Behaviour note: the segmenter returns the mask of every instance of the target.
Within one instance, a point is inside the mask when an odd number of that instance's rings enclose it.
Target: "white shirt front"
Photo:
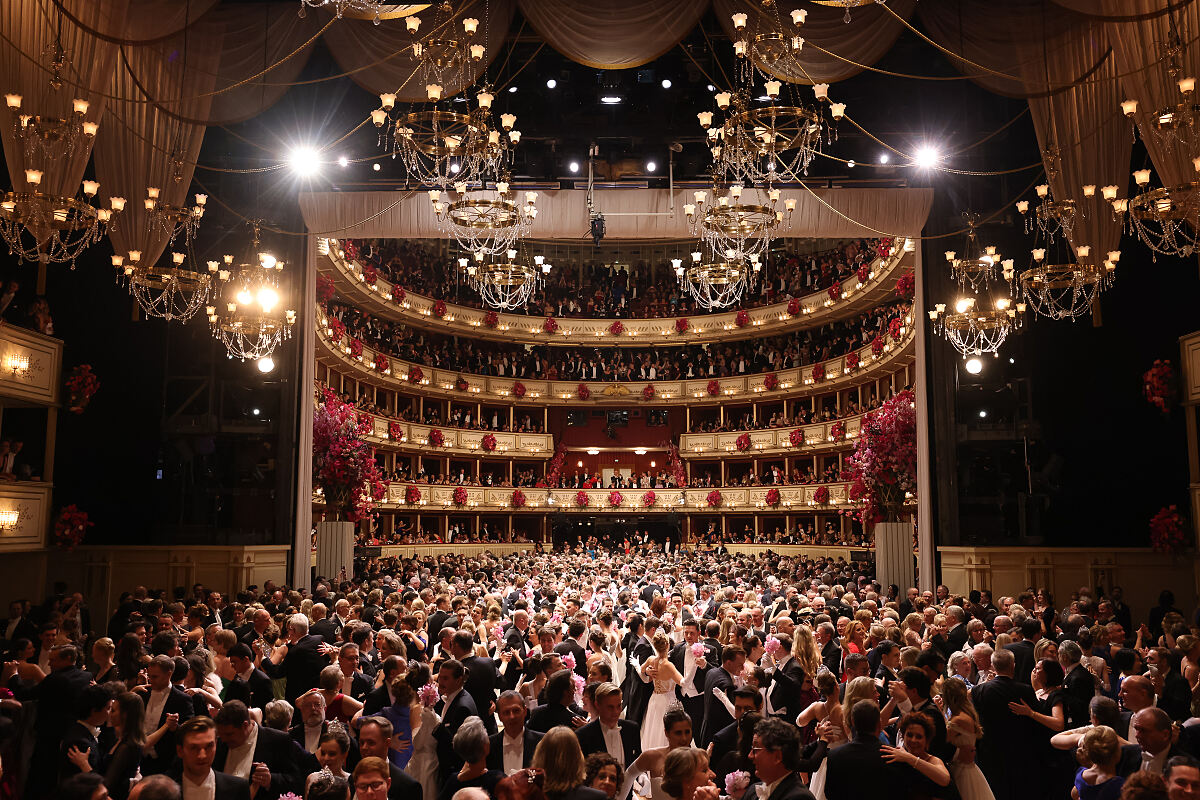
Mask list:
[[[259,726],[251,721],[251,729],[246,741],[242,746],[235,748],[229,748],[223,773],[242,778],[249,779],[253,764],[253,756],[256,745]]]
[[[306,724],[304,730],[305,739],[304,746],[307,753],[315,753],[319,745],[319,740],[323,732],[324,726],[322,723],[315,726],[310,726]]]
[[[625,767],[624,749],[620,731],[619,724],[610,728],[601,723],[600,726],[604,737],[606,749],[610,755],[614,757],[623,768]]]
[[[685,642],[683,646],[684,664],[682,688],[682,692],[684,696],[690,698],[699,696],[700,692],[696,689],[694,680],[697,669],[696,659],[692,652],[692,645]]]
[[[198,784],[192,782],[185,774],[182,778],[181,782],[182,794],[182,800],[215,800],[216,788],[215,773],[210,769],[204,781]]]
[[[146,700],[146,711],[143,723],[143,733],[148,736],[158,729],[163,711],[170,692],[170,686],[162,690],[152,690]]]
[[[517,738],[510,738],[507,732],[503,733],[502,739],[503,755],[503,770],[507,776],[523,769],[524,730]]]
[[[11,641],[14,637],[17,627],[21,622],[23,618],[19,617],[15,619],[10,619],[6,628],[5,639]]]

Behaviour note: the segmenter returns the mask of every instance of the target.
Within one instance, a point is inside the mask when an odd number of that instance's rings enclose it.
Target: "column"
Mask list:
[[[916,380],[914,381],[917,425],[917,500],[919,579],[918,588],[933,590],[937,582],[933,529],[935,525],[932,492],[930,403],[927,394],[929,390],[927,329],[923,321],[926,317],[924,298],[924,278],[922,264],[923,247],[918,245],[915,252],[916,266],[915,272],[916,289],[912,314],[916,331]],[[947,429],[953,431],[953,419]],[[879,541],[877,536],[876,545],[878,554]]]

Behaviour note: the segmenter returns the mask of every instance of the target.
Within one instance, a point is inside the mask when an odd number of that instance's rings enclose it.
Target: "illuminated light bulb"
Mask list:
[[[735,13],[730,16],[736,30],[740,30],[745,28],[748,20],[748,15],[745,13]]]
[[[437,203],[440,199],[441,194],[440,190],[434,189],[428,191],[429,200],[433,203]]]
[[[42,180],[43,174],[42,170],[33,169],[25,169],[25,176],[26,182],[32,186],[39,186]]]
[[[1107,201],[1110,201],[1116,198],[1118,187],[1114,185],[1107,185],[1101,188],[1102,198]],[[1197,163],[1200,159],[1197,159],[1192,162],[1200,171],[1200,166],[1197,166]]]
[[[1096,186],[1093,184],[1087,184],[1082,186],[1083,196],[1088,197],[1094,197],[1096,189]]]
[[[795,198],[790,198],[785,201],[785,208],[789,213],[794,211],[796,207],[797,202]]]
[[[1190,94],[1195,90],[1196,82],[1196,78],[1192,77],[1185,77],[1180,79],[1177,83],[1179,90],[1184,94]]]
[[[144,201],[144,205],[146,209],[151,211],[155,209],[157,202],[154,198],[146,198]]]
[[[90,197],[95,196],[98,191],[99,185],[98,181],[88,180],[84,180],[82,184],[84,194]]]
[[[730,195],[735,199],[740,199],[743,191],[743,187],[739,185],[735,185],[730,188]]]
[[[257,301],[259,305],[265,313],[270,312],[277,304],[279,300],[279,295],[273,288],[267,287],[263,287],[257,294]]]
[[[846,105],[845,103],[831,103],[831,115],[834,120],[839,120],[843,118],[845,113]]]
[[[492,93],[486,91],[482,91],[476,95],[478,104],[481,109],[490,109],[494,98]]]
[[[765,86],[767,97],[775,98],[779,97],[782,83],[777,80],[766,81]]]
[[[1046,184],[1040,184],[1035,187],[1036,193],[1039,198],[1044,198],[1048,196],[1049,190],[1049,186]]]
[[[506,130],[510,130],[515,126],[516,115],[509,113],[501,114],[501,121],[502,127]]]
[[[82,129],[84,134],[89,137],[94,137],[98,131],[98,123],[87,121],[82,124]]]
[[[1044,259],[1046,250],[1043,248],[1037,248],[1032,250],[1032,254],[1035,261],[1041,261]]]
[[[465,194],[467,190],[467,183],[464,181],[459,181],[454,184],[455,191],[460,194]],[[505,193],[507,190],[508,183],[502,182],[497,184],[497,190],[501,193]]]
[[[477,31],[479,23],[478,19],[472,17],[463,19],[462,22],[464,30],[468,35],[474,35]]]
[[[527,191],[525,194],[525,198],[526,202],[531,204],[536,202],[538,197],[538,193],[534,191]]]
[[[81,99],[73,99],[73,112],[80,115],[84,115],[88,112],[89,105],[88,101]]]
[[[702,258],[702,253],[698,251],[695,251],[690,254],[693,262],[698,264]]]
[[[509,132],[509,138],[514,144],[519,143],[521,136],[521,132],[517,130],[513,130]]]
[[[713,113],[709,111],[702,111],[697,114],[698,119],[702,127],[706,129],[710,127],[712,122]]]
[[[747,55],[748,49],[748,42],[744,40],[739,40],[734,42],[735,54],[736,56],[743,57]]]
[[[1076,254],[1079,259],[1083,259],[1089,257],[1090,253],[1090,246],[1085,245],[1081,245],[1076,248]]]
[[[706,201],[707,194],[705,191],[694,191],[694,198],[697,204],[702,204]]]
[[[248,288],[243,288],[237,293],[236,298],[238,302],[243,305],[247,305],[252,302],[253,296]],[[231,308],[230,310],[235,310]]]
[[[731,93],[727,92],[720,92],[715,95],[715,100],[719,108],[723,110],[729,107],[731,100]]]
[[[813,84],[814,96],[819,100],[828,100],[828,96],[829,84],[825,83]]]
[[[129,260],[135,262],[140,261],[142,254],[141,250],[130,250],[128,254],[129,256]]]
[[[956,302],[955,307],[956,313],[965,313],[971,309],[974,305],[974,298],[960,298]]]
[[[1121,102],[1121,109],[1124,114],[1131,117],[1137,113],[1138,101],[1130,99]]]
[[[207,267],[210,273],[216,273],[218,269],[218,262],[214,260],[207,261]]]
[[[695,205],[691,204],[684,204],[684,208],[685,216],[690,217],[694,216],[695,210]]]
[[[387,116],[386,111],[382,109],[376,109],[371,111],[370,115],[373,123],[377,127],[382,127],[386,120]]]
[[[160,196],[160,190],[156,187],[147,187],[147,197],[158,200]]]
[[[9,109],[20,109],[23,100],[22,95],[13,93],[10,93],[5,95],[6,102]]]
[[[781,194],[780,190],[776,188],[772,188],[768,193],[770,201],[773,203],[777,202],[780,198]]]
[[[1119,262],[1121,254],[1121,250],[1115,250],[1107,252],[1107,260],[1115,264],[1115,263]]]
[[[443,89],[441,85],[434,83],[426,85],[427,96],[429,100],[436,101],[440,99],[442,95]]]
[[[421,23],[421,19],[416,15],[406,17],[406,27],[409,33],[416,33]]]
[[[394,107],[396,99],[396,94],[392,93],[383,93],[379,95],[381,102],[381,107],[384,109],[390,109]]]
[[[1120,214],[1124,214],[1128,208],[1128,199],[1118,199],[1113,201],[1113,208],[1115,213]]]
[[[124,258],[123,256],[115,254],[111,256],[111,262],[113,267],[122,267],[124,262]]]
[[[1150,179],[1151,171],[1150,169],[1143,169],[1132,172],[1136,184],[1140,186],[1148,184]]]
[[[271,269],[275,267],[277,263],[277,259],[270,253],[260,253],[259,256],[260,265],[266,269]]]
[[[197,193],[195,196],[195,201],[196,205],[202,207],[206,205],[207,199],[207,194]]]
[[[510,261],[515,259],[517,255],[517,250],[513,249],[509,249],[507,252],[507,257]]]
[[[185,259],[185,254],[181,252],[172,252],[172,260],[175,265],[179,266],[183,264]]]

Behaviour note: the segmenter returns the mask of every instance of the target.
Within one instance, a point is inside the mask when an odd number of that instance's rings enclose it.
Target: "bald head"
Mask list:
[[[1127,677],[1122,681],[1119,696],[1123,705],[1131,711],[1136,712],[1153,707],[1155,694],[1152,682],[1147,677],[1140,675]]]

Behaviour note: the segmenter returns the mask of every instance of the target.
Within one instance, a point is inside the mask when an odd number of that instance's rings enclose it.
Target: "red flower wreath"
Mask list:
[[[359,339],[353,338],[350,343],[350,355],[354,358],[359,358],[362,356],[363,348],[363,342]]]
[[[465,505],[468,499],[467,490],[463,487],[459,486],[454,489],[452,498],[455,505]]]
[[[525,396],[526,392],[526,388],[522,382],[518,381],[514,383],[512,390],[512,394],[514,397],[521,398]]]
[[[463,376],[456,377],[455,386],[456,391],[467,391],[469,388],[469,384]]]
[[[328,318],[327,324],[330,334],[331,341],[336,345],[340,344],[346,335],[346,328],[343,322],[339,319],[335,317]]]
[[[889,323],[889,333],[894,341],[899,341],[901,334],[901,321],[899,317],[895,317]]]
[[[590,398],[591,392],[589,388],[581,382],[577,387],[577,395],[578,399],[585,401]]]
[[[617,320],[610,324],[608,332],[615,336],[619,336],[624,333],[625,327],[622,321]]]
[[[68,396],[68,406],[70,411],[81,415],[99,388],[100,384],[97,376],[93,373],[90,365],[84,363],[74,368],[65,382],[65,386]]]
[[[623,497],[620,492],[613,490],[608,497],[609,505],[612,507],[619,507],[623,501]]]
[[[860,364],[860,359],[858,351],[852,351],[846,355],[845,362],[847,368],[851,370],[857,369]]]
[[[583,490],[577,492],[575,499],[575,503],[577,507],[583,508],[589,506],[589,495]]]
[[[388,438],[395,442],[399,442],[403,437],[402,429],[399,423],[392,421],[388,421]]]
[[[333,299],[336,294],[336,287],[333,278],[324,274],[319,274],[317,281],[316,291],[318,302],[323,306]]]
[[[709,396],[717,396],[719,393],[719,382],[714,379],[709,381],[706,386],[706,391]]]
[[[444,436],[440,429],[434,428],[429,431],[429,443],[434,447],[441,447],[444,443]]]
[[[864,263],[857,268],[857,278],[860,283],[866,283],[870,278],[870,269],[869,265]]]
[[[398,304],[402,304],[406,298],[406,292],[404,288],[398,284],[393,284],[391,292],[392,300]]]
[[[80,511],[74,503],[62,508],[55,522],[54,529],[54,535],[55,545],[60,548],[71,551],[82,542],[87,529],[95,525],[89,521],[87,512]]]
[[[678,318],[675,322],[675,328],[676,332],[681,334],[686,332],[689,328],[689,322],[687,318]]]
[[[513,509],[523,508],[526,504],[526,497],[520,489],[515,489],[512,494],[510,503]]]
[[[825,486],[819,486],[814,493],[814,500],[817,505],[826,505],[829,501],[829,489]]]
[[[498,313],[490,310],[485,313],[483,321],[486,326],[490,328],[496,328],[498,324]]]
[[[839,301],[842,297],[842,288],[840,282],[830,286],[827,291],[829,299],[834,302]]]
[[[789,441],[792,447],[799,447],[803,445],[805,440],[804,430],[800,428],[795,428],[789,434]]]
[[[416,384],[420,383],[423,378],[423,371],[419,365],[412,365],[409,370],[407,380],[411,383]]]
[[[375,419],[373,415],[365,412],[358,412],[357,419],[360,426],[366,435],[374,435],[374,423]]]
[[[915,294],[915,278],[913,272],[906,272],[898,278],[895,289],[895,295],[905,301],[911,301]]]
[[[438,300],[433,304],[432,311],[433,315],[438,318],[444,317],[447,312],[447,304],[442,300]]]
[[[712,508],[717,508],[721,506],[722,502],[722,496],[719,490],[714,489],[707,495],[706,500],[708,506]]]
[[[378,272],[375,266],[369,264],[363,268],[363,278],[365,283],[370,286],[375,286],[378,279]]]
[[[745,326],[749,321],[749,316],[746,310],[742,309],[737,312],[735,316],[735,325],[740,328]]]
[[[643,398],[646,400],[650,400],[654,398],[656,392],[653,384],[647,384],[642,391]]]
[[[481,439],[481,449],[487,452],[494,452],[497,446],[497,442],[496,438],[493,434],[489,433]]]
[[[812,380],[815,382],[819,382],[824,380],[826,376],[826,372],[824,363],[817,363],[812,367],[811,374]]]
[[[793,297],[788,301],[787,308],[787,313],[792,316],[799,314],[801,310],[801,300],[797,297]]]
[[[644,507],[649,508],[653,507],[656,502],[656,495],[654,491],[647,491],[642,498]]]
[[[749,449],[751,444],[751,440],[748,433],[740,434],[735,441],[735,446],[738,451],[745,451]]]
[[[846,435],[846,427],[844,421],[839,420],[832,423],[830,430],[831,438],[835,441],[839,441],[845,439]]]
[[[419,503],[422,497],[420,489],[414,485],[407,485],[405,492],[405,503],[412,505]]]
[[[1152,517],[1149,524],[1151,543],[1154,550],[1172,555],[1178,555],[1187,549],[1189,543],[1184,518],[1179,514],[1175,504],[1161,509]]]
[[[884,351],[885,343],[882,337],[878,335],[876,335],[872,342],[871,348],[873,356],[878,357]]]
[[[549,316],[544,321],[542,326],[544,331],[551,334],[555,333],[559,329],[559,325],[557,321],[553,316]]]
[[[1170,407],[1175,402],[1176,386],[1176,374],[1172,362],[1168,360],[1155,360],[1151,368],[1143,374],[1143,389],[1146,400],[1165,414],[1169,413]]]
[[[374,365],[375,369],[382,373],[388,371],[390,367],[390,362],[388,356],[382,353],[377,352],[374,357]]]
[[[771,372],[764,377],[764,386],[766,390],[771,391],[779,387],[779,381],[776,373]]]
[[[765,501],[768,506],[773,507],[778,506],[781,500],[779,489],[774,488],[770,488],[766,494]]]

